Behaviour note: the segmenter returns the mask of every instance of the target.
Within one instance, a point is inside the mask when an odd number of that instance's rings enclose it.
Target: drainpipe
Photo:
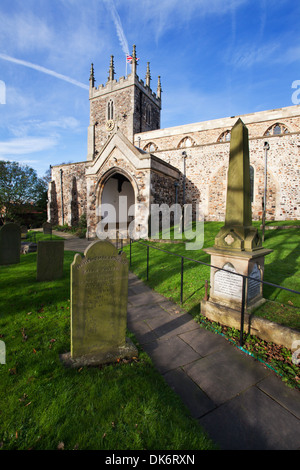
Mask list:
[[[63,180],[62,179],[63,171],[64,170],[60,169],[60,175],[61,191],[61,203],[62,219],[62,225],[64,225],[64,215],[63,198],[63,183],[62,185]]]

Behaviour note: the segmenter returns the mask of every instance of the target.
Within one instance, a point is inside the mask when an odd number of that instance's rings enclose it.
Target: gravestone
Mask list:
[[[48,241],[44,240],[38,242],[37,247],[37,281],[51,281],[59,279],[63,277],[64,246],[64,240],[50,240]]]
[[[44,222],[42,226],[43,228],[43,233],[48,235],[52,235],[52,227],[51,223],[47,222]]]
[[[4,265],[17,264],[20,262],[21,240],[21,231],[20,226],[14,223],[7,223],[0,228],[0,265]]]
[[[68,366],[75,367],[110,363],[122,358],[137,356],[137,350],[130,340],[126,337],[128,290],[128,262],[125,253],[118,254],[117,250],[113,244],[107,241],[97,241],[88,246],[83,257],[79,254],[75,255],[71,268],[71,352],[61,356],[61,360]]]
[[[241,322],[241,314],[243,298],[243,276],[245,290],[244,305],[246,313],[245,319],[248,323],[251,311],[265,301],[262,295],[262,282],[264,267],[264,257],[273,250],[264,249],[257,229],[252,224],[252,217],[250,187],[250,167],[248,129],[239,118],[231,130],[230,150],[227,187],[225,223],[216,236],[214,246],[203,250],[211,255],[210,294],[209,299],[204,299],[201,303],[201,313],[211,320],[239,329]]]

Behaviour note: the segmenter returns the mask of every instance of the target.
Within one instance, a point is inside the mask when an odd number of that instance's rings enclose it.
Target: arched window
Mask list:
[[[107,105],[107,119],[109,120],[113,120],[114,118],[114,104],[112,100],[109,100],[108,104]]]
[[[223,132],[219,137],[217,141],[218,142],[229,142],[231,138],[231,131],[229,130],[227,130]]]
[[[184,138],[179,142],[177,148],[184,148],[193,147],[195,145],[195,141],[190,137],[188,136]]]
[[[267,136],[277,135],[281,135],[289,133],[289,130],[284,124],[280,123],[276,123],[267,129],[267,130],[264,135]]]
[[[158,148],[153,142],[149,142],[143,149],[144,151],[149,152],[153,152],[157,150]]]

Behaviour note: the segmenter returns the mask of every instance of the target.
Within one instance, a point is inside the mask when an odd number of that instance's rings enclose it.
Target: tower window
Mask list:
[[[114,104],[112,100],[109,100],[108,104],[107,105],[107,119],[110,120],[114,119]]]

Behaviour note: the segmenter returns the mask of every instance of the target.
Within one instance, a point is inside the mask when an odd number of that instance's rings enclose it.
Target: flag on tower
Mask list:
[[[133,57],[131,55],[127,55],[126,58],[128,63],[132,63]],[[136,62],[137,62],[141,59],[138,58],[136,58]]]

